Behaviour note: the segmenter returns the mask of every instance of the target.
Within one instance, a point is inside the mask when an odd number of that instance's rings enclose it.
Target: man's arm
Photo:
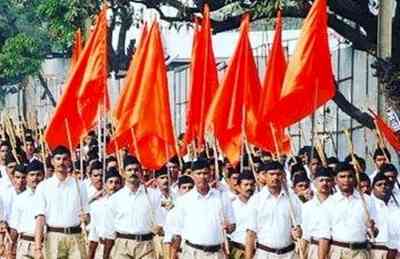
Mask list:
[[[39,215],[36,217],[35,228],[35,241],[34,245],[35,255],[35,259],[38,259],[43,258],[42,250],[43,248],[44,233],[45,219],[44,215]]]
[[[114,240],[110,239],[105,239],[103,255],[103,259],[109,259],[110,257],[111,251],[114,244]]]
[[[178,258],[178,254],[181,246],[181,240],[182,240],[180,235],[175,235],[172,240],[171,242],[170,251],[171,259],[176,259]]]
[[[330,246],[330,241],[326,239],[323,238],[319,240],[318,251],[318,258],[321,259],[327,259],[329,254]]]
[[[246,234],[245,245],[245,259],[252,259],[254,255],[256,240],[256,234],[255,232],[251,230],[247,230]]]

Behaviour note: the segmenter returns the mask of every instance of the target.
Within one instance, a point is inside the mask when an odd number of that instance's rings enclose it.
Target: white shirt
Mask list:
[[[61,227],[66,228],[80,225],[80,220],[79,216],[81,212],[88,213],[88,204],[86,188],[84,184],[78,182],[73,176],[69,176],[62,182],[54,175],[40,183],[37,188],[35,196],[36,202],[36,209],[35,216],[41,215],[45,216],[47,225],[54,227]],[[79,195],[78,195],[78,185],[79,187]]]
[[[320,228],[317,235],[317,238],[331,239],[342,242],[365,242],[367,239],[367,224],[366,226],[367,219],[364,210],[360,194],[355,189],[353,193],[350,197],[346,197],[339,191],[329,197],[323,204],[320,211],[321,213],[320,217],[321,221]],[[370,197],[366,195],[364,195],[367,205],[367,209],[372,219],[376,219],[376,212],[372,201]]]
[[[105,227],[104,225],[107,219],[106,216],[106,209],[108,205],[109,199],[110,201],[110,196],[104,196],[99,199],[94,201],[91,205],[90,212],[91,220],[89,233],[88,238],[91,241],[99,242],[99,238],[104,238],[105,232]]]
[[[176,208],[175,207],[168,211],[163,228],[164,230],[164,236],[163,243],[169,243],[171,242],[175,232],[176,234],[177,232],[177,225],[178,225],[176,212]]]
[[[185,194],[178,199],[176,207],[177,211],[176,213],[178,225],[176,231],[174,234],[181,235],[183,239],[190,241],[192,243],[200,245],[218,245],[224,242],[222,224],[225,220],[229,224],[234,224],[235,220],[231,202],[225,192],[224,192],[211,188],[208,193],[204,196],[201,194],[194,188],[194,189]]]
[[[19,233],[23,233],[27,235],[34,236],[35,228],[35,211],[36,207],[35,200],[35,194],[32,189],[28,188],[15,198],[15,202],[13,204],[11,216],[9,222],[10,227],[14,229]]]
[[[155,209],[160,206],[159,201],[153,189],[145,189],[142,184],[137,191],[133,192],[126,186],[113,195],[108,202],[104,227],[104,237],[110,239],[114,239],[117,232],[125,234],[146,234],[151,233],[153,225],[160,225],[160,210]]]
[[[250,199],[248,203],[249,214],[248,215],[248,219],[246,223],[246,229],[255,232],[257,236],[257,242],[263,245],[278,249],[286,247],[292,244],[291,229],[294,224],[291,219],[289,210],[290,210],[289,200],[286,193],[282,190],[278,197],[273,196],[266,186],[259,192],[254,194]],[[297,224],[301,224],[301,202],[293,192],[289,190],[290,200],[293,206],[293,214]]]
[[[242,202],[239,198],[236,198],[232,203],[234,214],[236,221],[236,228],[234,232],[230,234],[230,236],[231,240],[238,243],[245,244],[246,230],[246,223],[248,212],[247,207],[247,203]]]
[[[5,216],[4,212],[3,201],[0,196],[0,221],[1,221],[5,220]]]
[[[2,192],[7,189],[13,187],[12,181],[11,179],[6,172],[4,166],[4,170],[1,170],[2,177],[0,179],[0,191]]]
[[[321,218],[319,217],[322,204],[322,203],[316,194],[310,201],[308,201],[302,205],[302,223],[303,237],[304,239],[310,241],[312,237],[313,238],[314,238],[318,235],[318,231],[320,227],[321,222]]]
[[[8,222],[10,219],[12,211],[14,201],[18,194],[13,186],[10,187],[3,192],[1,194],[2,201],[3,205],[4,213],[4,219]]]
[[[171,190],[169,196],[169,197],[164,196],[158,188],[154,190],[156,197],[160,200],[157,202],[161,206],[156,209],[161,211],[159,211],[160,215],[160,222],[159,222],[161,226],[164,226],[168,212],[169,210],[162,205],[166,202],[172,202],[170,203],[174,204],[177,195]]]

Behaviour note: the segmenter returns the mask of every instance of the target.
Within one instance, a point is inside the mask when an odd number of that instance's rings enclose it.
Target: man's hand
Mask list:
[[[226,223],[222,225],[224,226],[223,227],[227,234],[230,234],[234,232],[236,228],[236,224],[230,224]]]
[[[371,238],[376,238],[379,233],[378,227],[377,229],[375,223],[373,219],[370,219],[367,223],[368,232],[368,236]]]
[[[88,224],[88,223],[90,219],[89,214],[82,212],[79,214],[79,216],[81,223],[83,223]]]
[[[300,239],[302,236],[302,230],[300,226],[299,225],[294,227],[293,227],[291,231],[292,237],[295,240]]]
[[[42,247],[41,243],[40,245],[35,244],[34,251],[34,258],[37,259],[42,259],[44,258],[43,255]]]
[[[6,233],[8,230],[8,226],[7,222],[3,221],[0,221],[0,233]]]
[[[162,226],[156,225],[155,224],[152,228],[152,233],[156,235],[159,235],[163,233],[163,229]]]

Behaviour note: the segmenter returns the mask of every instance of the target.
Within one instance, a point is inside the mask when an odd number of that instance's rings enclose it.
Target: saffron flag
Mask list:
[[[205,126],[206,116],[210,107],[211,102],[218,85],[218,77],[212,44],[211,29],[208,6],[205,4],[204,11],[204,16],[201,23],[200,28],[195,31],[192,54],[191,67],[191,85],[188,97],[188,102],[186,114],[186,127],[184,141],[187,144],[195,143],[196,147],[200,147],[204,144]]]
[[[78,29],[75,34],[74,41],[74,43],[72,51],[71,61],[70,70],[72,70],[78,62],[79,57],[82,51],[83,45],[82,34],[80,29]]]
[[[64,87],[65,90],[60,100],[45,132],[45,140],[50,148],[54,148],[58,145],[62,145],[69,147],[68,135],[70,138],[73,148],[79,143],[81,138],[86,135],[88,130],[94,125],[100,111],[100,107],[104,107],[105,111],[108,107],[107,78],[107,26],[106,13],[107,9],[103,7],[97,18],[95,27],[91,33],[77,64],[73,69]]]
[[[396,151],[396,152],[400,152],[400,136],[378,115],[374,113],[373,112],[375,123],[375,124],[377,127],[377,129],[389,143]]]
[[[287,127],[300,120],[312,113],[318,108],[329,100],[335,95],[335,91],[328,40],[327,25],[327,0],[316,0],[309,12],[303,24],[301,33],[294,53],[290,60],[285,77],[279,101],[274,106],[273,110],[269,112],[270,120],[283,127]]]
[[[265,150],[271,151],[276,154],[287,154],[290,150],[290,142],[289,138],[285,133],[283,128],[269,121],[268,114],[274,108],[278,101],[280,96],[287,65],[284,50],[282,44],[282,17],[281,10],[279,10],[276,20],[274,38],[271,50],[268,56],[267,64],[264,79],[263,86],[260,97],[260,104],[258,108],[257,139],[257,143],[256,145]]]
[[[252,52],[251,45],[248,37],[249,25],[249,16],[245,15],[242,21],[239,38],[236,48],[233,55],[230,60],[222,85],[218,88],[211,105],[207,119],[207,124],[212,130],[219,143],[221,149],[231,163],[235,164],[239,161],[241,146],[243,142],[244,135],[245,133],[249,143],[255,143],[257,119],[256,116],[259,103],[259,98],[261,87],[257,69]]]
[[[132,130],[133,140],[135,148],[135,155],[144,167],[150,169],[157,169],[164,165],[168,160],[176,154],[176,146],[171,117],[169,99],[166,68],[165,64],[163,48],[158,23],[154,22],[150,28],[149,35],[144,42],[142,50],[138,54],[138,64],[134,70],[132,76],[129,86],[129,99],[130,107],[122,112],[117,124],[116,136],[123,134],[129,130]]]

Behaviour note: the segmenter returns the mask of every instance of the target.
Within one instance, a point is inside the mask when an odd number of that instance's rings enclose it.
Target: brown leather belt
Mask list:
[[[196,249],[201,250],[205,252],[211,253],[215,253],[220,251],[222,247],[222,245],[213,245],[209,246],[203,245],[194,244],[188,241],[186,241],[186,244],[191,247]]]
[[[389,251],[389,248],[387,246],[383,245],[370,244],[370,249],[375,250]]]
[[[271,248],[267,246],[263,245],[259,243],[256,243],[256,247],[262,250],[279,255],[287,253],[293,251],[295,249],[295,245],[293,244],[290,245],[286,247],[278,249],[274,248]]]
[[[83,231],[82,230],[80,226],[69,227],[67,228],[55,227],[47,226],[47,231],[50,232],[54,232],[66,234],[79,234]]]
[[[367,242],[355,243],[341,242],[333,240],[331,241],[331,245],[333,245],[338,246],[344,248],[348,248],[352,250],[359,250],[366,249],[368,248],[368,244]]]
[[[153,233],[143,234],[128,234],[118,233],[117,231],[116,236],[117,238],[128,239],[138,241],[147,241],[152,240],[154,235]]]
[[[25,234],[20,234],[20,239],[27,241],[34,242],[34,237],[33,236],[23,235]]]
[[[233,247],[244,251],[245,250],[245,246],[243,244],[230,240],[229,241],[229,245]]]

